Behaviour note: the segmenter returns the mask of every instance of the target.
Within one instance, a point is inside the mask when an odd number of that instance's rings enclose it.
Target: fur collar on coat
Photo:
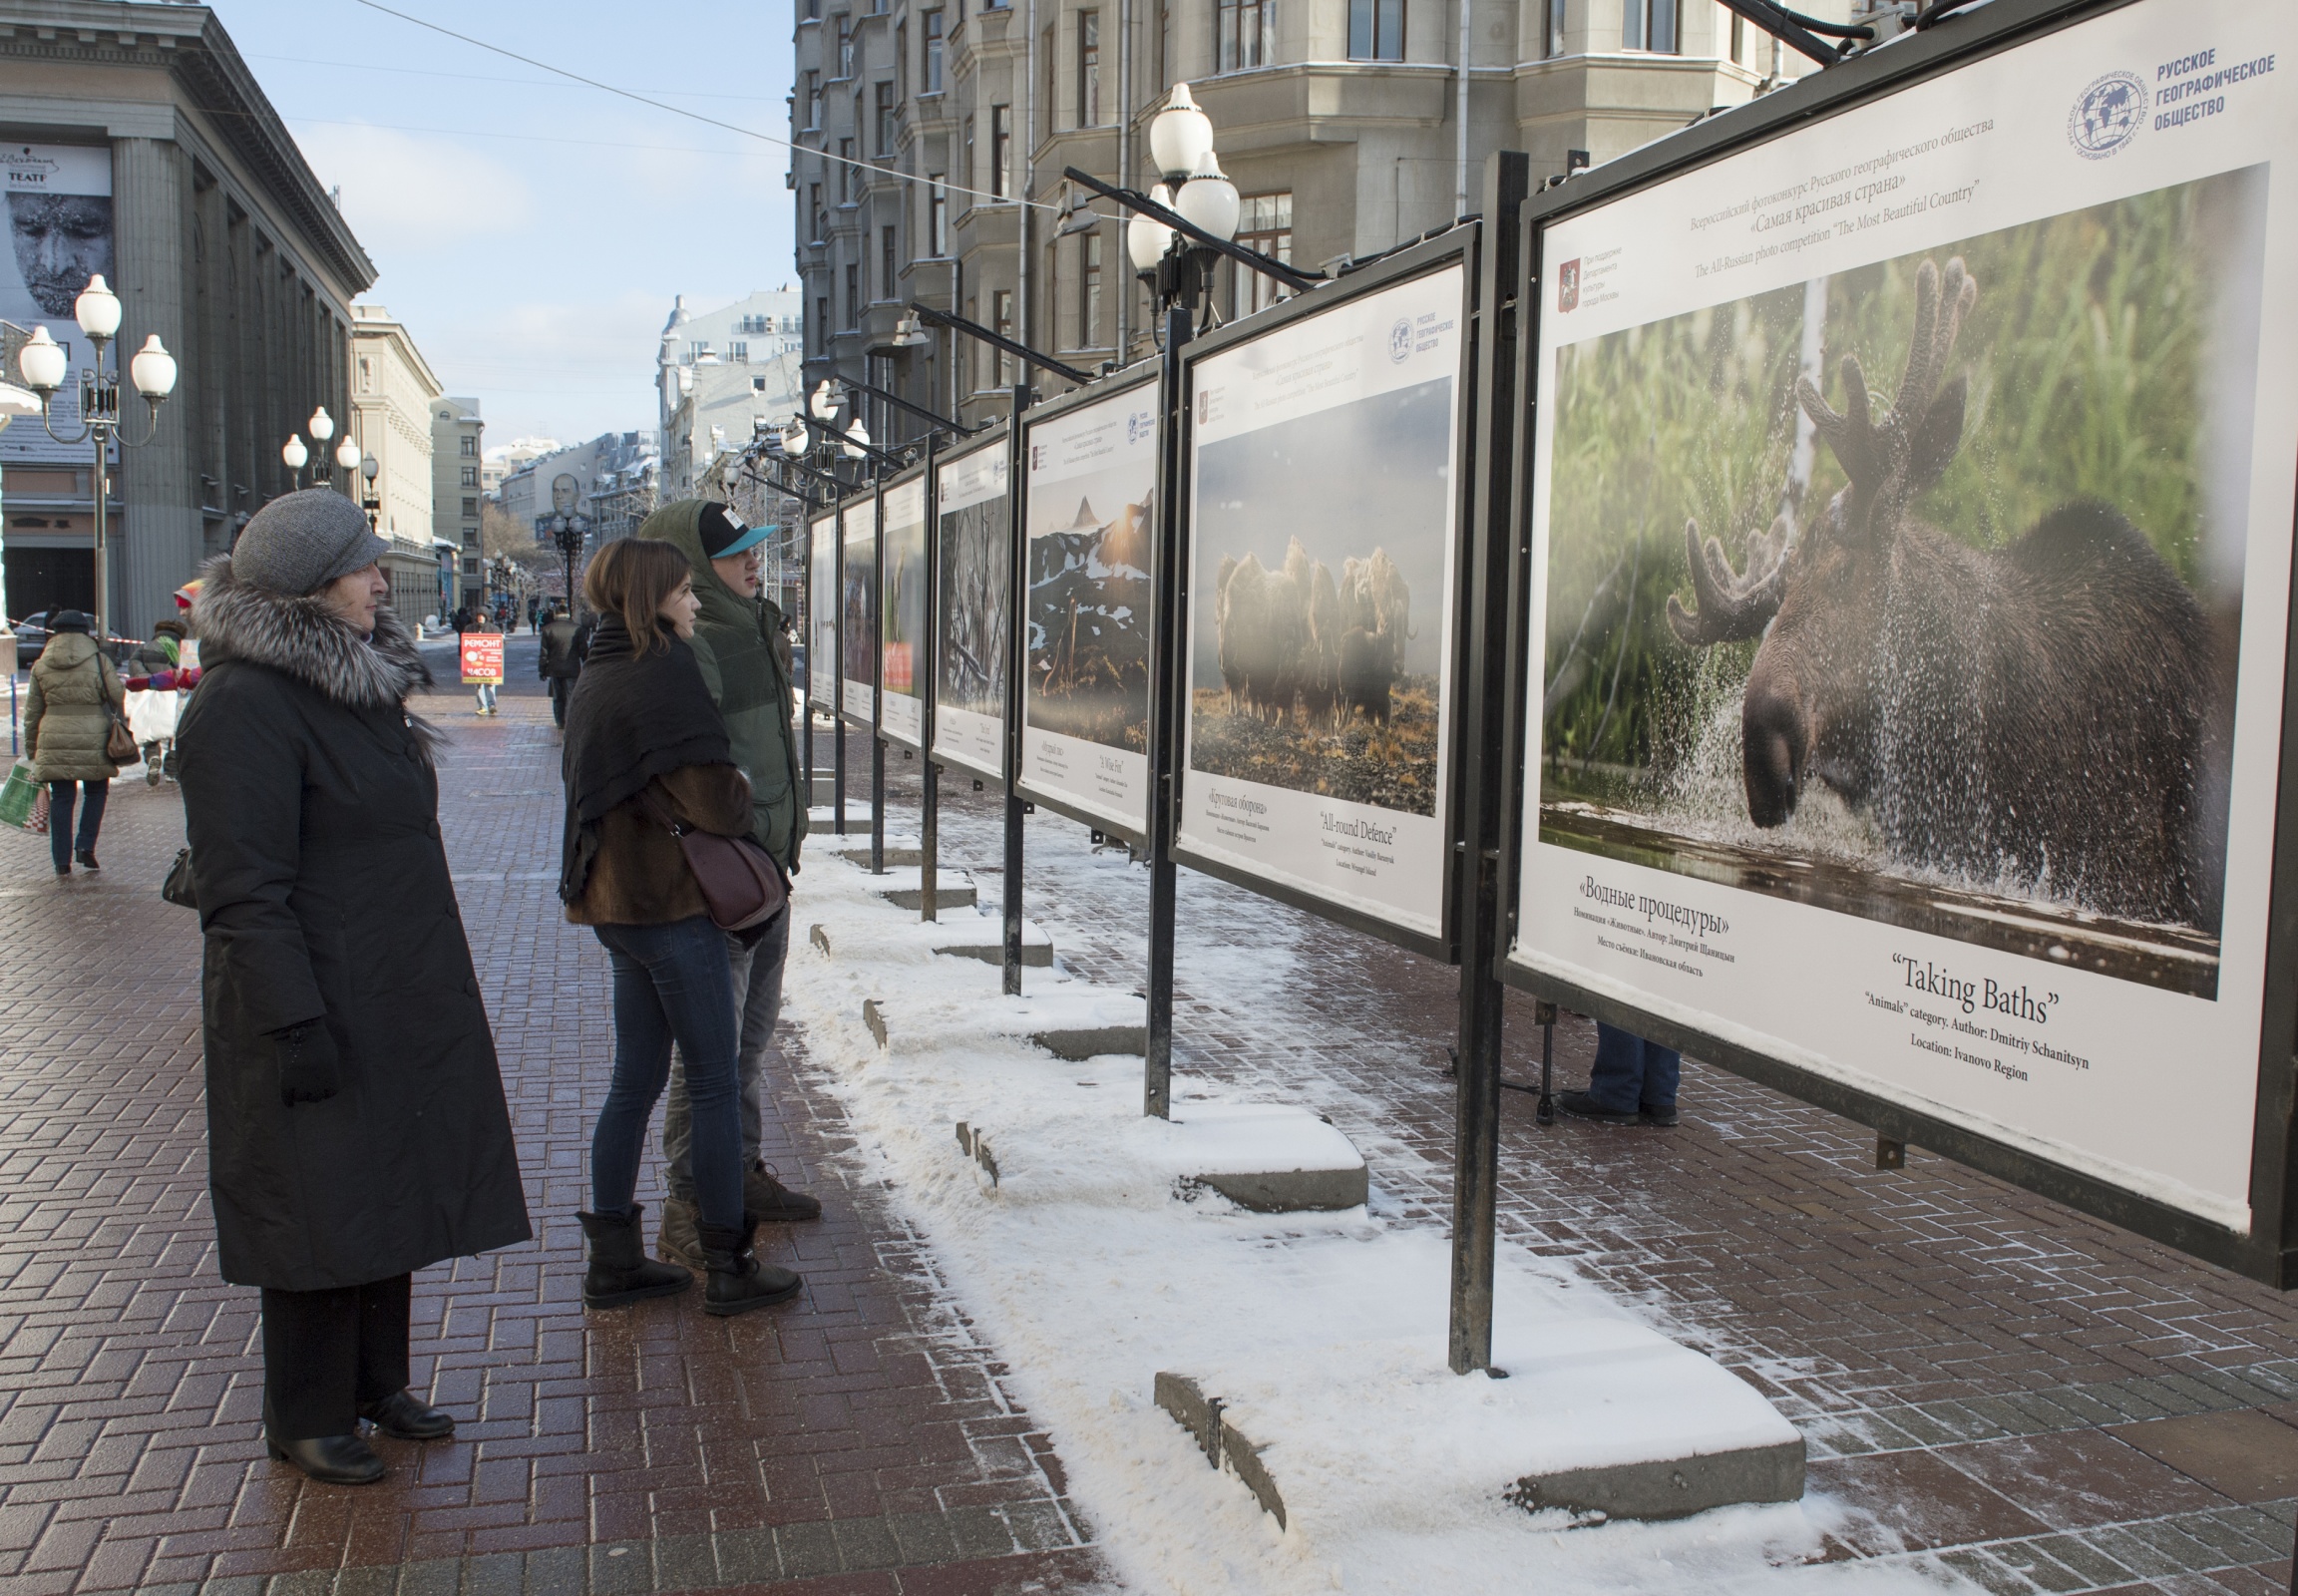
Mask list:
[[[314,596],[288,597],[235,582],[228,554],[206,563],[192,620],[204,667],[234,658],[267,666],[306,684],[329,699],[349,707],[403,708],[408,693],[433,686],[434,679],[405,623],[388,605],[378,606],[373,636],[364,636]],[[429,753],[437,738],[434,730],[410,712],[406,717]]]

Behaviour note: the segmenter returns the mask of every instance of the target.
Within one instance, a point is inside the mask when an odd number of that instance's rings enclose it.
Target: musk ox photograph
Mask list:
[[[808,612],[807,695],[811,702],[835,708],[833,696],[839,645],[838,557],[837,525],[834,517],[826,517],[810,526]]]
[[[1205,446],[1198,452],[1192,589],[1190,769],[1426,816],[1435,814],[1452,451],[1452,381],[1448,378],[1364,399]]]
[[[1009,506],[1003,494],[945,514],[939,518],[937,705],[995,718],[1003,717],[1010,641],[1008,593],[1011,561],[1007,533]]]
[[[1029,727],[1146,754],[1154,509],[1153,460],[1033,486],[1027,505],[1026,716]]]
[[[844,680],[848,687],[877,683],[877,583],[875,539],[875,510],[868,508],[845,519],[843,529],[843,591],[841,626]]]
[[[2193,995],[2215,997],[2255,386],[2265,184],[2259,167],[2036,221],[1568,346],[1556,352],[1539,780],[1541,840]]]

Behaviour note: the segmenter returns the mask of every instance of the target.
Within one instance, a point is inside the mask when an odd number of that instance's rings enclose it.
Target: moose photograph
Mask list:
[[[1032,489],[1027,505],[1027,722],[1029,727],[1138,753],[1147,752],[1153,511],[1153,460],[1114,467]]]
[[[1349,403],[1204,446],[1197,452],[1192,603],[1190,769],[1426,816],[1435,814],[1441,713],[1439,704],[1452,447],[1452,380],[1448,377]]]
[[[2074,211],[1593,339],[1556,351],[1540,729],[1540,840],[2204,998],[2215,998],[2254,405],[2265,187],[2260,167]]]
[[[807,695],[810,702],[835,710],[834,691],[838,658],[838,542],[836,517],[827,515],[809,526],[809,584],[807,596]]]
[[[1003,717],[1010,640],[1008,596],[1010,565],[1007,498],[1001,494],[940,516],[938,581],[939,589],[936,702],[941,709],[955,709],[993,718]]]
[[[885,693],[923,700],[926,685],[918,667],[925,639],[928,604],[926,530],[923,484],[913,484],[902,490],[889,490],[885,500],[887,513],[883,542],[883,570],[879,594],[881,680]]]
[[[868,688],[876,684],[878,635],[875,508],[868,505],[843,515],[843,588],[840,630],[843,648],[843,678],[847,693],[846,713],[868,715]]]

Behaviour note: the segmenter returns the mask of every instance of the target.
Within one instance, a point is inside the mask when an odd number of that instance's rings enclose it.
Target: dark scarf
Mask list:
[[[561,895],[566,903],[581,898],[597,845],[597,821],[638,794],[654,779],[689,765],[734,763],[725,729],[689,644],[673,638],[667,653],[638,657],[629,631],[618,615],[601,617],[593,633],[587,658],[568,706],[563,762],[566,808]]]

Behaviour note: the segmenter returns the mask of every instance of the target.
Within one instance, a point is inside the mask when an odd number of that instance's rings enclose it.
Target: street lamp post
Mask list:
[[[371,533],[378,530],[381,504],[376,484],[380,469],[378,461],[370,454],[353,461],[363,479],[363,491],[361,505],[369,521]],[[338,457],[340,464],[344,453],[356,454],[355,446],[347,440]]]
[[[54,431],[51,401],[65,380],[70,357],[41,324],[18,356],[21,373],[40,399],[44,427],[58,443],[76,444],[93,438],[95,631],[100,648],[108,638],[107,544],[110,449],[115,438],[124,449],[148,445],[156,433],[159,408],[174,389],[178,365],[155,332],[129,363],[129,377],[149,406],[149,424],[144,439],[130,440],[121,433],[119,373],[106,370],[105,354],[120,330],[122,303],[98,273],[75,300],[75,320],[96,351],[93,364],[81,371],[81,430],[68,438]]]

